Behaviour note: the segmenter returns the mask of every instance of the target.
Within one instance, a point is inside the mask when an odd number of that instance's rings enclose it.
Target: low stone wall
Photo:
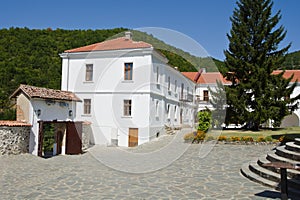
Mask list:
[[[92,131],[91,124],[89,123],[83,123],[82,132],[82,149],[83,151],[87,150],[90,146],[90,136],[92,135]]]
[[[25,126],[15,126],[11,127],[7,126],[0,126],[0,155],[11,154],[15,154],[28,153],[29,151],[29,145],[30,131],[31,127]]]

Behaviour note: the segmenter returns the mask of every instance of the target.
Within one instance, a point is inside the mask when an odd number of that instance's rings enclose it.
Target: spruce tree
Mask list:
[[[240,124],[247,123],[247,127],[254,130],[258,130],[260,125],[270,120],[274,126],[279,126],[283,118],[294,110],[298,108],[297,100],[300,96],[291,99],[290,97],[297,83],[290,85],[291,76],[288,80],[283,78],[284,72],[276,75],[271,73],[280,67],[284,61],[285,56],[291,44],[279,49],[278,47],[281,41],[285,38],[286,34],[284,27],[278,25],[281,18],[280,10],[274,15],[272,15],[273,2],[269,0],[239,0],[231,18],[230,18],[232,25],[230,32],[227,36],[229,40],[229,49],[224,51],[226,57],[225,61],[226,69],[223,73],[227,80],[232,81],[232,84],[226,88],[227,103],[228,105],[226,123],[233,121]]]

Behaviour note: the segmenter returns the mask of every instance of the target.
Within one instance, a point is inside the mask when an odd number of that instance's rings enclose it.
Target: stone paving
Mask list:
[[[275,146],[269,145],[238,145],[216,144],[206,156],[199,157],[199,151],[209,144],[186,144],[181,141],[181,146],[186,146],[186,151],[166,167],[146,173],[124,172],[131,169],[120,170],[116,170],[103,164],[99,155],[105,151],[107,156],[110,152],[117,152],[116,147],[104,147],[94,146],[87,153],[80,155],[72,155],[58,156],[47,159],[40,158],[32,155],[26,154],[14,156],[0,156],[0,199],[207,199],[280,199],[280,194],[272,189],[250,181],[240,174],[240,169],[242,164],[256,158],[260,155],[264,154]],[[121,148],[122,151],[133,153],[148,153],[154,149],[160,148],[170,141],[173,141],[175,136],[162,136],[159,140],[131,149],[127,148]],[[165,158],[170,157],[166,153]]]

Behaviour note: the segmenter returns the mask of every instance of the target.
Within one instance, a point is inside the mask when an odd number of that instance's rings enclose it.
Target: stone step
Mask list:
[[[286,143],[286,149],[292,151],[300,153],[300,145],[295,144],[295,142],[290,142]]]
[[[300,145],[300,138],[295,138],[295,143],[296,145]]]
[[[279,183],[280,181],[280,174],[278,174],[278,173],[262,167],[257,164],[257,162],[251,162],[250,164],[249,162],[249,167],[250,171],[251,171],[256,174],[262,177],[271,181],[273,181]]]
[[[285,146],[279,146],[278,148],[277,146],[275,153],[279,156],[290,159],[296,161],[300,161],[300,153],[299,153],[292,151],[286,149]]]
[[[278,185],[280,182],[281,178],[280,174],[262,167],[260,166],[255,162],[251,162],[249,165],[249,167],[250,171],[258,175],[263,178],[277,183]],[[298,179],[288,177],[288,187],[296,189],[300,191],[300,180]]]
[[[240,171],[242,175],[251,180],[258,183],[262,184],[262,185],[270,187],[278,190],[279,188],[278,183],[273,181],[271,181],[260,176],[253,172],[249,169],[249,163],[244,163],[246,164],[243,164],[241,169]]]
[[[262,165],[264,164],[272,162],[265,157],[267,156],[262,156],[258,159],[257,163],[258,165],[271,171],[275,172],[279,174],[280,173],[280,169],[275,169],[277,168],[264,166]],[[300,180],[300,172],[299,170],[287,169],[287,173],[288,177],[293,178]]]
[[[294,164],[299,164],[299,162],[297,161],[282,157],[278,155],[273,152],[271,152],[267,154],[267,159],[272,162],[282,162]]]

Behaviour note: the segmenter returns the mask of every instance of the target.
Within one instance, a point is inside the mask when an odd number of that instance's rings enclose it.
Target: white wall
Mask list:
[[[91,141],[92,143],[110,145],[113,138],[116,132],[118,133],[119,146],[128,146],[128,132],[129,128],[139,128],[139,144],[146,142],[155,137],[158,130],[163,134],[164,123],[173,126],[180,126],[179,119],[180,108],[184,109],[184,122],[188,124],[193,121],[186,111],[192,112],[194,102],[182,104],[179,100],[181,89],[181,82],[185,85],[184,92],[186,95],[188,86],[191,94],[194,94],[194,86],[193,82],[186,78],[178,71],[165,64],[166,58],[162,57],[151,48],[148,49],[132,50],[107,51],[84,53],[61,54],[63,59],[62,86],[62,90],[68,90],[74,92],[81,99],[91,99],[92,107],[92,113],[89,115],[83,115],[83,102],[77,104],[77,111],[76,120],[90,121],[92,124],[93,135]],[[129,81],[124,81],[124,63],[133,62],[133,80]],[[123,99],[132,99],[132,117],[123,117]],[[93,64],[93,81],[85,82],[85,68],[86,64]],[[153,112],[156,106],[155,101],[159,101],[160,111],[157,117]],[[166,109],[168,104],[170,104],[170,120],[168,120]],[[170,76],[171,84],[170,93],[168,90],[168,76]],[[157,84],[157,67],[159,67],[159,81]],[[175,104],[177,107],[177,117],[174,116],[174,112]],[[175,92],[175,80],[177,80],[177,92]]]
[[[32,126],[30,136],[29,149],[29,153],[36,155],[37,155],[38,151],[38,140],[39,126],[38,121],[54,121],[52,120],[64,121],[73,120],[76,113],[76,111],[75,102],[61,101],[54,101],[50,105],[50,103],[43,99],[31,99],[30,101],[28,100],[30,104],[29,112],[26,114],[30,120],[29,119],[29,123],[33,125]],[[69,110],[72,110],[73,114],[73,116],[69,116]],[[37,115],[38,111],[39,109],[41,113],[39,116]]]

